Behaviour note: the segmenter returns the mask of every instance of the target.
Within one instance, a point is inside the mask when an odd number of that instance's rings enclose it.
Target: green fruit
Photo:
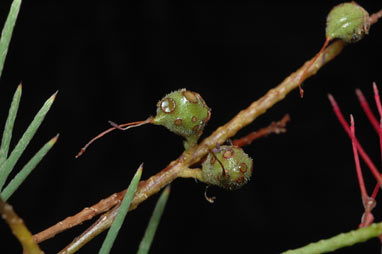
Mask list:
[[[367,34],[370,26],[369,15],[363,8],[354,2],[351,2],[338,5],[331,10],[327,18],[326,35],[327,38],[334,39],[338,38],[348,43],[358,41],[363,38],[364,35]]]
[[[252,174],[253,164],[252,160],[241,148],[233,146],[221,146],[218,151],[214,152],[210,152],[205,160],[202,165],[202,181],[209,184],[218,186],[227,189],[231,190],[235,190],[240,188],[249,181]]]
[[[186,139],[185,145],[186,149],[191,146],[195,145],[211,115],[211,111],[199,94],[185,89],[180,89],[167,95],[157,103],[157,113],[152,123],[163,126],[175,133],[182,136]]]

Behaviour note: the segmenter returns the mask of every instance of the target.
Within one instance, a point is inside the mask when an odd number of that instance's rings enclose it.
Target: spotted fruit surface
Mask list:
[[[209,153],[206,160],[202,163],[202,178],[203,182],[221,187],[226,189],[233,190],[240,188],[250,180],[252,174],[253,164],[252,160],[241,148],[233,146],[221,146],[219,151]]]
[[[182,89],[175,91],[168,94],[157,103],[157,114],[153,120],[153,124],[161,125],[173,132],[184,137],[186,140],[186,148],[189,146],[195,145],[211,115],[211,110],[199,94],[185,89]]]

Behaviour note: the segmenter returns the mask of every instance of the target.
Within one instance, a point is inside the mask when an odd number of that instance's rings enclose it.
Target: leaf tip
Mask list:
[[[58,92],[58,90],[47,100],[51,103],[53,103],[55,99]]]
[[[58,139],[60,134],[59,133],[49,141],[50,145],[54,145],[57,141]]]
[[[141,176],[143,169],[143,167],[144,163],[141,163],[137,171],[137,174],[138,172]]]

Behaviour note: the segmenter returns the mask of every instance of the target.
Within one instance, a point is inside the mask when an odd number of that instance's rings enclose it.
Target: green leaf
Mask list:
[[[44,119],[55,99],[57,92],[46,101],[29,126],[6,161],[0,166],[0,190],[1,190],[8,176],[14,167],[16,163],[24,151],[31,140]]]
[[[136,253],[141,254],[147,254],[149,251],[152,242],[154,237],[159,223],[168,199],[170,191],[170,186],[168,186],[162,193],[154,209],[153,213],[151,217],[144,236],[139,246],[138,252]]]
[[[53,138],[42,147],[32,158],[23,168],[11,181],[4,190],[1,194],[1,198],[6,202],[9,198],[18,188],[32,171],[55,144],[57,140],[59,135],[57,135]]]
[[[123,223],[129,208],[131,202],[136,191],[139,182],[141,177],[143,165],[142,163],[133,178],[128,188],[120,206],[119,211],[112,225],[109,230],[105,239],[99,252],[99,254],[109,254],[118,233]]]
[[[289,250],[281,253],[284,254],[307,254],[305,253],[313,254],[317,254],[331,252],[341,248],[351,246],[358,243],[364,242],[372,238],[377,237],[382,234],[382,223],[376,223],[366,227],[360,228],[346,233],[342,233],[333,237],[328,239],[324,239],[314,243],[311,243],[303,247],[293,250]]]
[[[9,46],[13,31],[21,5],[21,0],[14,0],[11,6],[8,16],[1,34],[0,41],[0,78],[2,73],[5,61]]]
[[[9,147],[12,136],[13,128],[17,113],[21,96],[22,92],[22,85],[20,84],[17,89],[13,97],[13,98],[9,111],[7,120],[4,128],[1,145],[0,150],[0,166],[5,161],[8,155]]]

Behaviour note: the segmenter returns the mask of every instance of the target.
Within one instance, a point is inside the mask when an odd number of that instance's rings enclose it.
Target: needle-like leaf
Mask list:
[[[311,243],[303,247],[293,250],[289,250],[281,253],[284,254],[319,254],[323,253],[332,252],[336,250],[344,247],[351,246],[358,243],[364,242],[372,238],[378,237],[382,232],[382,223],[377,223],[375,224],[371,224],[370,226],[357,229],[346,233],[342,233],[328,239],[324,239],[317,242]]]
[[[6,202],[9,198],[18,188],[28,176],[32,171],[48,152],[53,146],[56,142],[58,138],[58,135],[57,135],[53,138],[42,147],[32,158],[23,168],[10,182],[6,187],[1,194],[1,198]]]
[[[8,155],[9,147],[12,136],[13,128],[17,113],[21,96],[22,92],[22,85],[20,84],[17,89],[13,97],[11,105],[9,111],[6,123],[4,128],[1,145],[0,150],[0,166],[5,161]]]
[[[136,190],[141,177],[143,167],[142,163],[133,178],[128,188],[120,206],[119,211],[112,225],[109,230],[105,239],[99,252],[99,254],[109,254],[118,233],[123,223],[129,208],[131,202]]]
[[[6,161],[0,166],[0,190],[1,190],[8,176],[14,167],[16,163],[24,151],[38,129],[52,105],[56,96],[57,92],[46,101],[29,126]]]
[[[5,61],[9,46],[13,31],[15,25],[22,1],[20,0],[14,0],[12,4],[6,21],[1,34],[0,41],[0,78],[2,73]]]
[[[149,251],[152,242],[156,232],[158,226],[165,207],[169,196],[170,190],[170,186],[168,186],[162,193],[154,209],[153,213],[151,217],[148,225],[146,229],[145,234],[141,242],[140,243],[139,248],[137,253],[140,254],[147,254]]]

